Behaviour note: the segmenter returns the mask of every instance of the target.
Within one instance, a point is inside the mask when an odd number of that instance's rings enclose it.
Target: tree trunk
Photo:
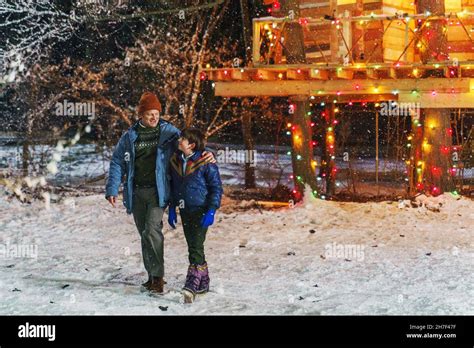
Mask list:
[[[251,58],[251,23],[248,5],[248,0],[242,0],[240,1],[242,17],[243,35],[245,47],[245,61],[249,62]],[[245,149],[249,153],[254,152],[254,143],[252,135],[252,118],[251,103],[249,103],[249,110],[243,111],[242,120],[242,130]],[[245,165],[245,188],[247,189],[256,187],[255,176],[255,167],[246,162]]]
[[[315,167],[313,164],[313,152],[312,137],[311,120],[307,113],[310,110],[309,105],[305,96],[300,97],[293,97],[291,101],[294,106],[294,111],[292,120],[292,124],[294,128],[292,134],[292,160],[295,189],[294,195],[297,201],[304,196],[304,185],[308,184],[314,192],[317,189],[315,171]]]
[[[250,62],[252,55],[251,39],[252,37],[252,22],[250,16],[248,4],[248,0],[240,0],[241,12],[243,31],[243,36],[245,48],[245,60],[246,62],[245,66],[248,66],[248,62]]]
[[[452,191],[454,187],[451,175],[451,157],[452,137],[450,131],[450,109],[424,109],[423,137],[415,137],[418,141],[422,140],[422,159],[419,172],[418,181],[423,183],[417,187],[436,195],[448,191]],[[423,45],[420,53],[422,62],[426,64],[435,61],[443,61],[449,59],[447,47],[447,39],[443,32],[444,22],[443,18],[435,20],[430,20],[430,27],[425,27],[421,33]],[[417,13],[424,13],[428,11],[433,15],[444,14],[445,10],[444,0],[419,0],[417,4]],[[419,147],[419,144],[414,145]]]
[[[244,110],[242,117],[242,130],[245,149],[249,154],[254,151],[254,143],[251,130],[252,128],[252,110]],[[247,189],[256,187],[255,176],[255,167],[246,161],[245,166],[245,188]]]
[[[425,109],[424,136],[424,142],[422,147],[425,158],[424,163],[425,167],[424,174],[424,184],[425,190],[429,190],[433,195],[437,195],[441,193],[454,190],[454,184],[450,169],[452,168],[451,154],[452,142],[452,136],[450,132],[450,115],[449,110],[443,109]]]
[[[29,139],[30,137],[29,132],[26,135],[22,145],[22,176],[27,177],[29,173],[30,154],[29,147]]]
[[[298,200],[303,197],[305,184],[309,185],[314,193],[317,188],[316,184],[315,169],[313,163],[313,151],[312,138],[311,119],[308,114],[310,108],[308,96],[303,95],[290,98],[292,104],[294,104],[292,123],[294,127],[292,134],[292,157],[294,184],[295,188],[294,195],[295,199]],[[284,37],[284,42],[287,64],[302,64],[306,63],[304,44],[303,30],[301,25],[297,22],[285,24]],[[281,7],[284,13],[288,15],[293,14],[296,20],[299,15],[299,1],[295,0],[287,0],[281,2]]]
[[[325,192],[328,198],[329,198],[335,194],[336,169],[335,165],[335,161],[333,157],[336,153],[335,128],[334,124],[335,116],[335,106],[332,104],[330,107],[326,108],[324,112],[326,124],[324,129],[323,134],[325,140],[323,146],[322,158],[321,165],[322,176],[325,180],[326,188]]]

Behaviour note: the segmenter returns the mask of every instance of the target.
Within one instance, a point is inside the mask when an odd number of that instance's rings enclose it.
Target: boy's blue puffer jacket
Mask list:
[[[202,152],[197,150],[187,162],[185,176],[182,171],[184,159],[183,160],[181,151],[177,151],[171,158],[170,162],[171,186],[171,205],[191,211],[198,208],[217,209],[220,207],[221,199],[223,191],[218,166],[214,164],[207,162],[201,158]]]

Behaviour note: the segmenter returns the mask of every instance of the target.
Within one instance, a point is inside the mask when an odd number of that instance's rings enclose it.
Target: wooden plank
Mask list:
[[[450,58],[452,59],[456,58],[460,61],[466,61],[470,60],[473,61],[474,59],[474,53],[450,53]]]
[[[366,22],[362,25],[360,25],[359,22],[357,22],[361,28],[362,28],[365,30],[373,30],[378,31],[383,30],[383,23],[379,21],[369,21],[371,22]]]
[[[381,6],[381,2],[379,1],[372,2],[365,0],[364,0],[363,9],[365,13],[363,14],[366,15],[370,15],[372,11],[375,14],[380,14],[382,13]]]
[[[344,80],[310,80],[300,81],[296,80],[290,81],[285,80],[281,81],[250,81],[228,82],[216,82],[215,93],[218,96],[236,97],[243,96],[274,96],[311,95],[311,91],[320,90],[327,94],[336,95],[338,91],[344,94],[351,94],[355,95],[363,93],[372,94],[377,94],[390,93],[394,90],[409,93],[415,89],[422,93],[432,93],[434,86],[439,94],[444,93],[450,93],[453,88],[462,93],[469,93],[474,86],[473,79],[467,78],[453,78],[449,79],[441,78],[425,78],[423,79],[399,79],[395,80],[391,79],[373,80],[351,80],[351,84]],[[354,87],[358,83],[362,88],[357,91]],[[472,93],[470,97],[474,100]]]
[[[401,38],[386,40],[386,38],[384,38],[383,45],[384,48],[388,48],[393,50],[396,51],[400,51],[401,54],[405,48],[404,42],[404,38]],[[411,45],[407,50],[407,52],[412,51],[414,51],[413,45]]]
[[[356,5],[357,1],[358,0],[337,0],[337,6],[350,5]]]
[[[290,80],[302,80],[306,79],[306,74],[304,70],[300,69],[290,69],[288,70],[287,71],[287,79]]]
[[[470,78],[474,77],[474,69],[470,68],[472,69],[463,68],[462,71],[461,76],[465,77],[469,77]],[[474,90],[474,87],[473,88]]]
[[[233,80],[240,80],[245,81],[250,80],[249,72],[247,70],[241,69],[233,69],[231,73],[231,76]]]
[[[319,18],[324,16],[324,15],[329,13],[329,6],[325,6],[327,7],[313,8],[305,9],[301,9],[300,12],[301,17],[306,18]]]
[[[230,69],[226,69],[224,70],[219,70],[216,72],[217,78],[217,80],[232,80],[231,74],[231,70]]]
[[[469,40],[468,36],[467,35],[462,26],[448,26],[447,35],[448,42]],[[473,37],[474,33],[470,33],[471,37]]]
[[[397,50],[390,48],[384,48],[384,54],[383,52],[384,57],[384,61],[397,61],[400,56],[403,52],[403,50]],[[411,50],[407,50],[407,61],[409,62],[413,62],[414,58],[414,52]],[[403,56],[401,60],[403,63]]]
[[[256,73],[254,74],[254,78],[258,80],[276,80],[277,76],[277,72],[275,71],[268,70],[264,69],[257,69]]]
[[[380,70],[376,69],[368,69],[367,72],[367,78],[370,79],[379,79],[381,74]]]
[[[381,41],[383,37],[381,30],[383,29],[378,29],[376,30],[367,30],[365,33],[364,40],[365,42],[369,42],[374,40]]]
[[[388,94],[361,94],[341,95],[336,98],[339,103],[347,103],[351,102],[355,103],[362,102],[374,102],[393,101],[398,99],[398,95]],[[321,103],[321,102],[332,103],[334,99],[334,96],[325,97],[321,97],[315,96],[314,102]]]
[[[462,11],[462,1],[460,0],[445,0],[445,11],[446,13],[453,12],[458,12]]]
[[[253,30],[253,34],[252,55],[252,59],[254,66],[258,65],[259,64],[260,56],[260,26],[264,24],[257,23],[256,21],[253,21],[253,25],[252,26]]]
[[[413,6],[414,1],[412,0],[383,0],[383,6],[386,7],[390,7],[400,9],[413,9],[414,11],[414,4]]]
[[[461,41],[457,42],[450,42],[448,43],[449,49],[449,53],[474,53],[474,42],[468,41]]]
[[[345,69],[340,68],[342,69],[336,69],[335,76],[340,79],[344,79],[351,80],[353,79],[354,72],[353,70]]]
[[[328,70],[318,69],[311,69],[309,75],[309,76],[311,79],[328,80],[329,74]]]
[[[389,71],[388,76],[393,79],[397,79],[399,74],[398,70],[394,68],[390,68]]]

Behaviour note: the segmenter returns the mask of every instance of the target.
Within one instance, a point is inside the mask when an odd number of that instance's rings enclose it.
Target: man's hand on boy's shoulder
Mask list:
[[[203,151],[202,156],[202,158],[205,158],[207,162],[215,164],[216,163],[217,163],[213,152],[209,151],[205,150],[207,151]]]

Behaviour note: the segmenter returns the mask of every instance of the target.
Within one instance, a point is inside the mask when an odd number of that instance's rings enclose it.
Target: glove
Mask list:
[[[208,227],[214,223],[214,217],[216,210],[214,209],[209,209],[202,219],[201,225],[203,228],[207,228]]]
[[[170,205],[168,215],[168,222],[170,226],[174,229],[176,229],[175,223],[177,223],[177,218],[176,207],[171,207]]]

